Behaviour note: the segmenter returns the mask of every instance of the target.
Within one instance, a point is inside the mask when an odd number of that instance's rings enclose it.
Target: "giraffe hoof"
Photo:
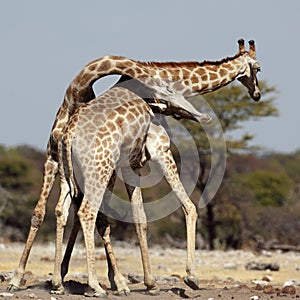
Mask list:
[[[51,290],[50,293],[56,295],[64,295],[65,294],[64,290],[60,291],[61,290]]]
[[[185,284],[189,286],[191,289],[196,290],[200,289],[199,286],[199,279],[195,276],[185,276],[183,279]]]
[[[125,286],[121,288],[118,289],[118,295],[121,296],[129,296],[131,292],[129,288],[128,288],[126,284],[125,285]]]
[[[93,297],[107,299],[107,295],[106,293],[90,292],[86,292],[85,291],[84,296],[89,297]]]
[[[63,295],[65,294],[64,287],[62,286],[58,286],[60,287],[54,287],[54,289],[52,289],[50,293],[52,294],[59,295]]]

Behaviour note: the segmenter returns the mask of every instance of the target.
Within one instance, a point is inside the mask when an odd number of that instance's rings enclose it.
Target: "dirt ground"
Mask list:
[[[119,297],[111,289],[106,275],[107,269],[104,250],[100,247],[97,251],[97,262],[98,278],[103,287],[107,287],[108,299],[126,299],[130,300],[147,299],[200,299],[204,300],[221,299],[252,300],[259,299],[293,299],[300,298],[300,253],[265,252],[259,255],[245,251],[209,251],[197,250],[196,254],[197,272],[200,282],[200,290],[193,290],[182,282],[182,278],[185,274],[185,251],[178,249],[165,249],[158,247],[150,248],[150,256],[153,273],[156,277],[160,288],[160,294],[155,296],[147,295],[142,282],[133,283],[132,277],[140,281],[143,275],[139,249],[137,247],[123,243],[114,243],[114,249],[117,257],[120,270],[128,280],[128,285],[131,290],[131,295]],[[87,277],[86,272],[85,249],[80,245],[76,245],[65,284],[66,294],[59,296],[50,294],[51,286],[50,281],[53,270],[54,244],[35,244],[30,256],[25,277],[26,281],[25,285],[20,291],[12,293],[6,292],[12,272],[16,268],[24,245],[15,243],[5,244],[0,244],[0,299],[47,299],[51,300],[60,299],[87,299],[83,294],[87,288]],[[281,267],[278,271],[265,270],[261,271],[253,270],[246,270],[245,265],[250,262],[277,264]],[[290,286],[284,289],[284,284]]]

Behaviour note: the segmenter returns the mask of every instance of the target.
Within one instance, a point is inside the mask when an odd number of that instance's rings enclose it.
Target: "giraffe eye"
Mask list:
[[[258,62],[256,62],[253,64],[253,68],[256,72],[260,72],[261,71],[260,66]]]

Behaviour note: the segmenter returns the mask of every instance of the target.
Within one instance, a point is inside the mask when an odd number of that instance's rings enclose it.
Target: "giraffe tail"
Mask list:
[[[58,143],[58,151],[59,167],[59,171],[61,178],[61,180],[67,179],[68,183],[70,187],[70,193],[72,198],[76,197],[78,194],[77,184],[74,175],[72,160],[72,143],[68,140],[70,139],[60,139]]]

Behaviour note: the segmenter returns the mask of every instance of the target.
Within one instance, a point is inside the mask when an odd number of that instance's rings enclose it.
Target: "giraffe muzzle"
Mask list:
[[[254,91],[251,95],[250,93],[251,98],[255,101],[259,101],[261,97],[261,95],[260,91]]]

